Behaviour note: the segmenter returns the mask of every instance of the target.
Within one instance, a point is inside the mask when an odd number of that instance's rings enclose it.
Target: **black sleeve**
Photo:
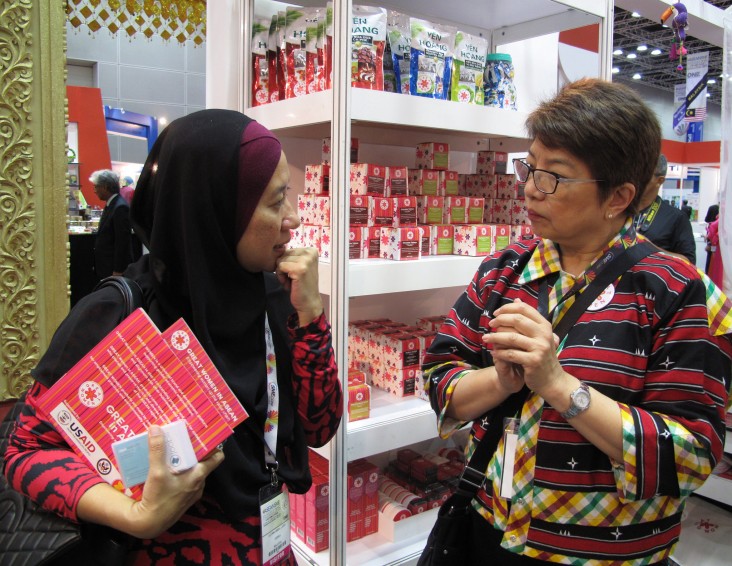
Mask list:
[[[692,264],[696,265],[696,244],[691,224],[686,217],[679,215],[678,219],[675,225],[674,234],[673,247],[667,251],[681,254],[688,258]]]
[[[131,252],[131,227],[129,213],[129,206],[118,204],[115,208],[113,213],[114,241],[114,247],[113,272],[122,273],[132,261]]]

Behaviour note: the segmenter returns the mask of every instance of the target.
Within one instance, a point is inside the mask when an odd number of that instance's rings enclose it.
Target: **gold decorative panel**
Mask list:
[[[132,37],[139,33],[149,39],[154,36],[159,36],[167,41],[173,39],[182,44],[190,40],[196,45],[200,45],[205,41],[206,25],[206,0],[67,0],[67,19],[75,29],[85,24],[92,34],[106,27],[113,35],[121,31]]]

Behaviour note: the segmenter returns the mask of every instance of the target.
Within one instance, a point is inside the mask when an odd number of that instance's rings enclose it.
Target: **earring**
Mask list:
[[[612,219],[613,218],[613,214],[612,213],[608,213],[608,219]]]

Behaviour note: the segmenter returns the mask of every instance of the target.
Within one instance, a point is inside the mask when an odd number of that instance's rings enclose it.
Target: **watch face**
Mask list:
[[[590,392],[581,388],[580,390],[576,391],[573,397],[574,404],[576,405],[578,409],[583,410],[589,407],[590,403]]]

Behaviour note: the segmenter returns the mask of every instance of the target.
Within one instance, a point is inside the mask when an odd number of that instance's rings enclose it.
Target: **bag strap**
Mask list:
[[[629,247],[610,262],[576,299],[557,325],[554,331],[561,341],[581,315],[605,288],[634,265],[658,249],[651,242],[645,241]],[[485,480],[485,471],[503,433],[503,426],[489,426],[484,435],[477,445],[461,476],[457,490],[458,494],[472,499]],[[493,411],[492,420],[494,424],[501,423],[506,416],[515,414],[520,410],[529,394],[529,389],[524,386],[520,391],[511,395]]]
[[[95,291],[108,286],[116,288],[122,294],[125,310],[125,316],[129,316],[136,308],[144,307],[143,293],[138,283],[132,279],[122,276],[111,276],[101,280],[92,290]]]

